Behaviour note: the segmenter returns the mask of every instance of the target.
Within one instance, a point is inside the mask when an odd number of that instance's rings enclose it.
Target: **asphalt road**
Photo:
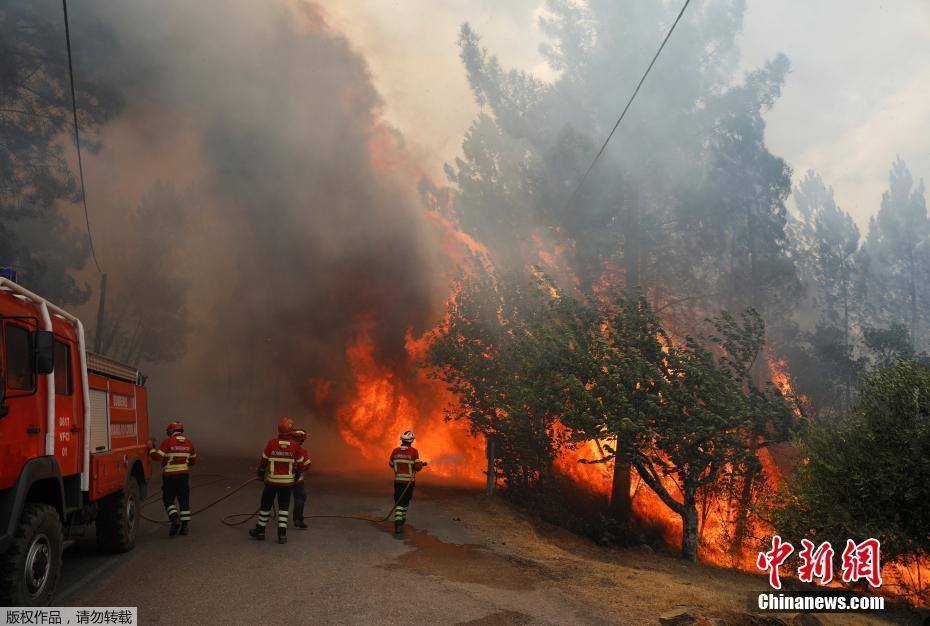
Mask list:
[[[581,605],[560,590],[555,582],[538,578],[533,568],[486,550],[443,508],[443,500],[464,495],[425,478],[418,483],[404,535],[395,538],[392,526],[342,519],[309,519],[309,530],[288,529],[289,543],[278,546],[271,528],[264,543],[249,539],[247,532],[254,522],[230,529],[219,522],[228,513],[253,511],[258,505],[260,485],[255,482],[215,507],[194,518],[189,536],[168,538],[166,528],[143,521],[134,551],[119,556],[98,554],[92,534],[65,553],[63,572],[54,604],[61,606],[137,606],[141,624],[539,624],[603,623],[607,621],[594,609]],[[384,480],[335,478],[311,474],[308,478],[308,514],[384,516],[392,506],[390,474]],[[224,495],[250,475],[255,463],[245,460],[199,465],[191,478],[194,486],[212,481],[207,473],[220,473],[229,479],[194,489],[191,508],[195,509]],[[148,516],[164,518],[159,501],[145,509]],[[151,488],[156,490],[161,482],[156,476]]]

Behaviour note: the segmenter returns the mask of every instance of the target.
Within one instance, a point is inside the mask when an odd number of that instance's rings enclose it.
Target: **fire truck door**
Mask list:
[[[79,395],[80,386],[75,384],[75,349],[74,344],[56,339],[54,345],[55,410],[56,427],[55,440],[55,454],[63,477],[80,472],[83,447],[83,430],[84,424]]]

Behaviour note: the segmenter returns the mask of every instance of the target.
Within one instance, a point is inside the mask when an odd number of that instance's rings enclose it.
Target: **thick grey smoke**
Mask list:
[[[80,68],[121,89],[126,105],[120,117],[101,132],[105,148],[95,163],[94,183],[100,188],[121,190],[108,206],[112,219],[99,220],[103,265],[123,244],[118,226],[123,214],[157,178],[176,187],[184,205],[184,222],[163,224],[164,267],[184,277],[190,348],[181,360],[151,368],[150,396],[155,428],[174,415],[198,425],[201,437],[251,451],[282,414],[331,424],[334,404],[352,392],[345,351],[361,328],[370,333],[378,361],[405,368],[404,334],[422,332],[433,323],[442,306],[441,255],[415,190],[417,179],[383,163],[399,145],[398,135],[379,121],[380,101],[363,61],[342,36],[330,30],[316,5],[245,1],[124,3],[113,0],[75,7],[94,14],[75,20],[112,33],[112,49],[86,41],[75,45]],[[114,290],[112,311],[119,311],[119,299],[140,286]],[[88,34],[73,33],[78,43]]]

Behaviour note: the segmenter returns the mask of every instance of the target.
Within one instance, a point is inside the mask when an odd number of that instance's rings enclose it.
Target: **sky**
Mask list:
[[[907,161],[915,178],[930,177],[930,0],[807,0],[749,0],[740,44],[744,69],[753,69],[780,51],[787,55],[793,65],[781,98],[766,117],[768,147],[788,161],[798,180],[809,169],[815,169],[835,191],[838,204],[851,213],[863,229],[879,206],[892,162],[897,154]],[[552,76],[537,48],[544,39],[537,22],[545,10],[543,0],[321,0],[329,25],[345,34],[366,60],[383,101],[385,118],[402,132],[413,155],[433,174],[440,178],[443,162],[451,162],[459,152],[462,137],[477,110],[458,57],[456,42],[459,26],[468,20],[504,66],[530,70],[544,79]],[[669,2],[669,24],[673,19],[679,3]]]

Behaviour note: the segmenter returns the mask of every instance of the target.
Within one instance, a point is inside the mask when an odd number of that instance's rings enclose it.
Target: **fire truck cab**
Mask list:
[[[136,369],[87,351],[81,320],[17,284],[14,276],[0,277],[0,606],[36,606],[50,603],[59,577],[64,548],[80,537],[91,523],[95,523],[97,545],[105,551],[122,552],[132,549],[151,466],[147,453],[148,423],[145,380]]]

